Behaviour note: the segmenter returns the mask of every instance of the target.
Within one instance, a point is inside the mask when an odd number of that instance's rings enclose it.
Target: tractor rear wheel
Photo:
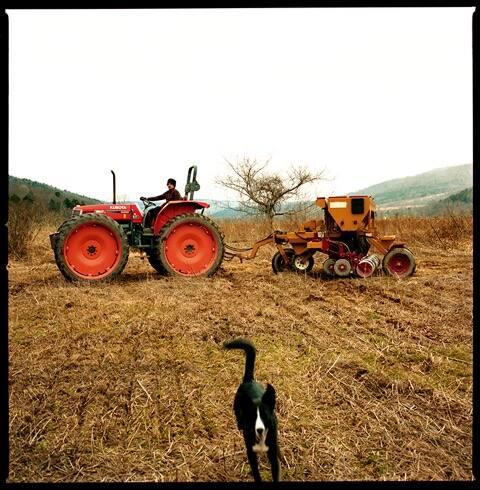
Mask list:
[[[160,232],[159,259],[167,274],[174,274],[188,277],[195,276],[210,276],[214,274],[221,264],[224,256],[224,249],[223,234],[212,220],[200,214],[192,213],[177,216],[166,223]]]
[[[408,277],[414,273],[416,268],[416,261],[411,251],[407,248],[394,247],[384,256],[382,266],[384,271],[389,275],[400,278]]]
[[[128,242],[122,228],[114,220],[104,215],[90,213],[75,217],[63,223],[58,229],[54,249],[55,258],[58,268],[69,281],[112,280],[122,272],[128,260],[129,248]]]
[[[292,262],[295,254],[293,249],[288,248],[284,250],[287,257],[290,261],[290,264],[287,266],[283,257],[279,251],[275,253],[272,259],[272,269],[275,274],[289,270],[291,271],[293,268]]]

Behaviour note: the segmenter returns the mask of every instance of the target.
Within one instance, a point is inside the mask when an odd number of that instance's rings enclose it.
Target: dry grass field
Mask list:
[[[307,481],[338,480],[471,480],[472,374],[472,263],[471,218],[449,217],[433,219],[393,219],[380,223],[383,232],[394,233],[407,242],[417,259],[417,271],[413,277],[401,281],[381,275],[366,279],[322,279],[320,255],[310,275],[273,274],[269,263],[274,250],[263,249],[254,261],[227,261],[213,278],[189,279],[162,277],[134,252],[122,276],[112,284],[73,284],[66,282],[54,263],[47,236],[54,226],[41,228],[30,256],[22,261],[12,259],[9,264],[10,482],[43,481],[252,481],[241,436],[237,429],[232,408],[234,394],[244,372],[243,353],[221,349],[223,341],[239,336],[253,340],[258,350],[255,376],[262,383],[271,382],[276,389],[283,480]],[[265,234],[258,223],[220,223],[229,244],[247,245]],[[266,480],[270,478],[265,458],[260,469]]]

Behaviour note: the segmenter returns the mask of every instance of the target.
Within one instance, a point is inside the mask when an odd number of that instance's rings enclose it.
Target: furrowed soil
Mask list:
[[[261,383],[271,382],[276,390],[283,480],[311,481],[334,480],[470,480],[472,476],[472,267],[471,218],[446,218],[442,220],[400,219],[382,222],[382,232],[393,233],[406,242],[418,261],[415,275],[402,281],[380,274],[367,279],[325,279],[320,272],[323,255],[317,254],[314,270],[306,275],[287,273],[273,275],[270,264],[274,249],[266,246],[254,260],[225,262],[214,277],[186,279],[159,275],[133,251],[124,272],[115,282],[106,284],[73,284],[66,281],[56,267],[47,237],[53,227],[41,229],[29,259],[9,262],[9,317],[10,463],[9,482],[125,481],[252,481],[243,443],[232,409],[233,398],[244,371],[243,352],[222,350],[222,342],[239,336],[251,339],[257,347],[256,378]],[[243,247],[264,236],[258,223],[220,223],[228,243]],[[263,478],[270,479],[268,460],[260,458]]]

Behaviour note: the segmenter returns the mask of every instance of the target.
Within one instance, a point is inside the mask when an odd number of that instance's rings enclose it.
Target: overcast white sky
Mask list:
[[[117,172],[117,193],[131,200],[165,191],[167,177],[175,177],[182,193],[189,165],[198,164],[201,189],[196,198],[235,199],[235,195],[215,185],[214,179],[227,171],[225,159],[234,161],[245,156],[262,160],[271,158],[271,170],[285,170],[292,164],[326,170],[330,179],[311,188],[311,196],[346,193],[386,180],[442,167],[472,162],[472,96],[471,23],[473,8],[367,8],[359,9],[242,9],[158,10],[7,10],[10,21],[10,142],[9,174],[34,180],[99,199],[111,200],[111,168]]]

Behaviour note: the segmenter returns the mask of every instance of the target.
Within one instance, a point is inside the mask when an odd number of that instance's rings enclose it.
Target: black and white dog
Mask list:
[[[247,454],[255,482],[259,483],[262,481],[258,467],[257,453],[266,453],[271,464],[272,478],[274,482],[279,481],[280,475],[279,452],[277,437],[277,421],[275,413],[275,391],[272,385],[268,384],[266,390],[254,380],[254,369],[256,353],[256,349],[250,341],[243,339],[237,339],[223,343],[225,349],[244,349],[246,356],[245,370],[243,380],[236,393],[234,401],[234,411],[236,416],[238,428],[243,431]]]

